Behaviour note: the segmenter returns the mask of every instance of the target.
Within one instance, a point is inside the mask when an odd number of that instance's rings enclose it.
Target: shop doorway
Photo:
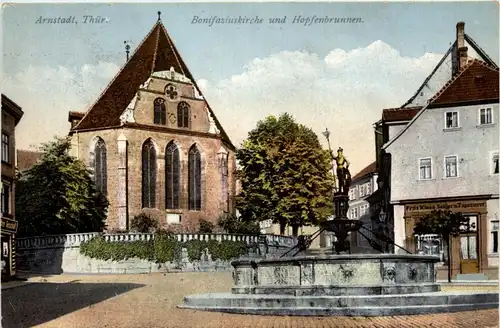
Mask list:
[[[478,249],[477,217],[478,216],[468,216],[471,224],[468,232],[462,233],[460,235],[460,272],[463,274],[471,274],[479,272]]]

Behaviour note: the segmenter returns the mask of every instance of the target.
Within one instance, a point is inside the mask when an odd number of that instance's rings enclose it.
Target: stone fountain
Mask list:
[[[337,163],[338,191],[334,193],[335,215],[334,220],[323,222],[320,230],[309,238],[300,238],[296,246],[284,253],[280,258],[253,259],[240,259],[232,262],[234,285],[230,293],[216,293],[186,296],[179,308],[247,314],[300,316],[387,316],[462,311],[491,308],[498,308],[499,296],[497,292],[441,292],[440,285],[436,283],[436,264],[440,257],[411,254],[350,254],[350,246],[347,239],[349,232],[357,231],[363,228],[360,221],[347,219],[348,201],[348,188],[350,183],[349,164],[339,148],[337,157],[332,156]],[[331,254],[310,256],[307,252],[307,248],[322,231],[332,231],[336,238]],[[377,242],[366,237],[372,246],[378,246]]]

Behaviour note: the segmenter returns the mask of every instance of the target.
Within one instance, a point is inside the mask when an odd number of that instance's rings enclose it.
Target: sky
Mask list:
[[[128,41],[134,51],[156,22],[160,10],[162,21],[225,130],[235,145],[239,146],[256,123],[268,116],[289,112],[300,123],[313,129],[327,148],[322,132],[327,128],[332,132],[330,139],[332,148],[342,147],[354,174],[375,160],[373,123],[380,119],[382,109],[400,106],[413,95],[454,41],[457,21],[465,21],[465,32],[475,40],[497,64],[499,57],[499,7],[495,2],[391,3],[281,3],[76,4],[10,4],[2,10],[3,50],[1,91],[21,106],[25,113],[16,131],[17,149],[30,149],[55,137],[67,135],[69,128],[68,111],[86,111],[126,61],[124,41]],[[306,25],[292,22],[297,15],[305,18],[317,16],[361,18],[360,23]],[[213,16],[261,18],[262,24],[207,24],[194,22],[196,17],[209,19]],[[36,24],[40,18],[71,18],[78,24]],[[84,15],[103,18],[103,23],[84,23]],[[284,23],[270,23],[269,18],[286,18]]]

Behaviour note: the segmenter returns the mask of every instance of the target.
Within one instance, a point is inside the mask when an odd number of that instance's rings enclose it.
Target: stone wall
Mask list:
[[[81,234],[72,234],[23,238],[17,240],[18,253],[17,257],[18,271],[53,274],[66,273],[111,273],[116,274],[184,271],[222,271],[231,269],[230,261],[212,260],[211,255],[207,253],[200,254],[200,260],[191,262],[188,257],[187,250],[183,249],[179,261],[159,264],[135,258],[122,261],[99,260],[88,257],[80,253],[80,244],[102,234],[107,242],[127,242],[154,239],[154,235],[138,233],[119,234],[83,233]],[[222,240],[242,241],[250,245],[257,244],[259,249],[249,249],[249,257],[264,257],[275,254],[280,254],[295,245],[295,239],[287,236],[269,235],[254,236],[230,234],[176,234],[177,241],[183,242],[194,239],[199,240]]]

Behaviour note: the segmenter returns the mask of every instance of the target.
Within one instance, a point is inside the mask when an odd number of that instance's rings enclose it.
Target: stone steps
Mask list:
[[[497,308],[499,296],[497,292],[471,293],[447,292],[439,292],[437,293],[429,293],[394,295],[348,296],[297,296],[275,295],[238,295],[227,293],[195,295],[185,297],[181,308],[238,313],[277,315],[348,315],[371,316],[431,313],[462,311],[483,308]]]
[[[365,317],[382,316],[413,315],[467,311],[474,311],[484,309],[498,308],[498,302],[494,303],[470,304],[434,305],[407,306],[393,307],[359,307],[337,308],[317,307],[313,308],[309,307],[268,308],[256,307],[224,307],[218,306],[201,308],[184,305],[178,306],[179,308],[208,311],[231,313],[255,315],[269,315],[292,316],[367,316]]]

